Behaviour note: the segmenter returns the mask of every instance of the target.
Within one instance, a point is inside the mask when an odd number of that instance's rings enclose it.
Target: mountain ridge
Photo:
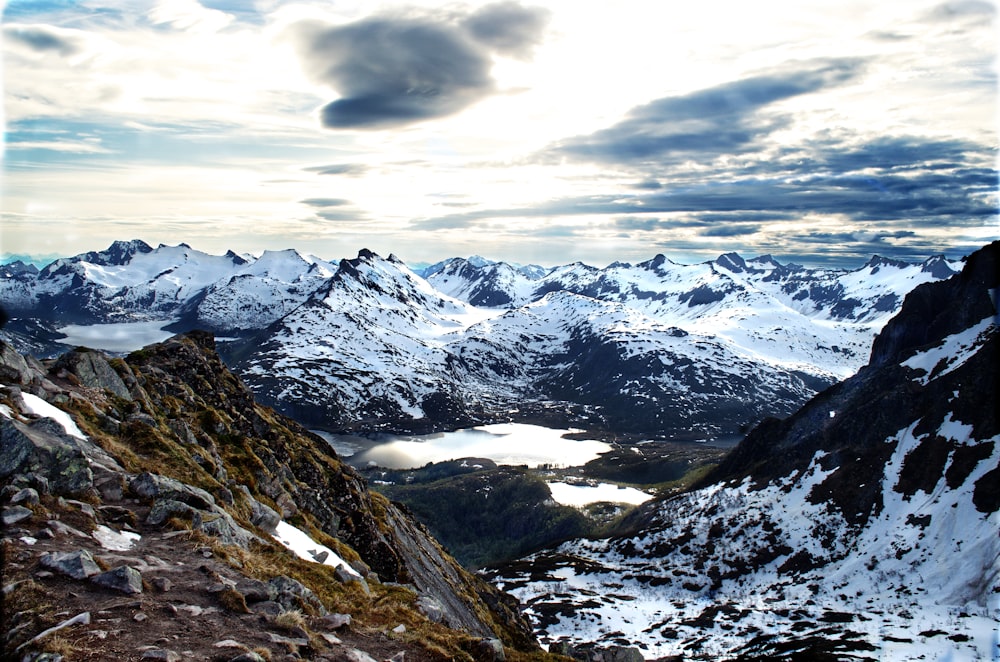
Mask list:
[[[108,250],[59,261],[37,273],[10,270],[0,277],[0,300],[16,319],[10,327],[31,334],[4,336],[27,350],[56,335],[55,321],[87,324],[161,320],[175,333],[200,328],[237,341],[221,345],[225,357],[264,401],[328,431],[430,431],[501,419],[520,402],[531,402],[534,410],[567,406],[594,409],[580,425],[637,434],[656,433],[701,438],[737,435],[767,415],[788,415],[814,393],[860,368],[876,332],[916,284],[939,278],[954,265],[938,258],[911,265],[875,257],[858,270],[810,270],[762,256],[746,259],[733,252],[697,265],[679,265],[660,255],[635,265],[618,261],[602,269],[578,263],[547,269],[456,257],[416,274],[394,256],[384,259],[367,249],[334,265],[290,249],[266,252],[261,257],[209,256],[184,245],[152,248],[141,242],[116,242]]]
[[[1000,241],[971,254],[961,275],[915,288],[880,336],[868,365],[850,378],[823,391],[787,419],[767,419],[751,431],[695,490],[677,497],[644,505],[632,519],[633,531],[610,539],[572,541],[494,571],[494,581],[526,603],[540,638],[556,648],[594,642],[638,645],[648,658],[681,654],[687,659],[935,659],[988,659],[999,652],[995,636],[1000,607],[1000,426],[995,407],[1000,391],[995,367],[1000,363],[1000,330],[995,294],[1000,282]]]

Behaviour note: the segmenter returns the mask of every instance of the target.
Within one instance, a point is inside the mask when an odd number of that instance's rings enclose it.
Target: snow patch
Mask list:
[[[348,574],[358,579],[362,578],[360,574],[351,568],[347,562],[330,548],[315,541],[304,531],[282,520],[278,524],[272,537],[301,559],[335,567],[343,565]]]
[[[38,416],[52,419],[61,425],[67,434],[82,440],[86,440],[86,437],[67,413],[57,408],[38,397],[31,394],[22,392],[21,397],[27,411]]]
[[[979,347],[986,341],[988,334],[995,331],[994,318],[988,317],[977,324],[961,332],[949,336],[933,348],[918,353],[901,363],[902,366],[923,372],[923,374],[912,379],[925,385],[934,379],[949,374],[960,367],[975,354]],[[943,368],[938,372],[934,372],[939,366]]]
[[[105,525],[98,525],[92,535],[101,545],[105,549],[113,551],[126,551],[132,548],[141,538],[140,534],[134,532],[124,531],[121,532],[113,530]]]

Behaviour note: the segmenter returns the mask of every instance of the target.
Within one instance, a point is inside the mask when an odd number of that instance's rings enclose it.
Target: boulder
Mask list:
[[[22,385],[26,385],[30,384],[36,375],[22,355],[5,343],[0,340],[0,381]]]
[[[283,575],[271,579],[268,583],[276,592],[275,600],[287,611],[298,609],[313,610],[318,616],[325,616],[328,612],[314,592],[296,580]]]
[[[17,474],[36,473],[46,478],[53,492],[60,494],[81,495],[88,492],[93,484],[93,474],[87,457],[82,447],[91,443],[68,436],[61,425],[52,419],[44,418],[27,423],[3,417],[0,421],[0,479],[7,479]]]
[[[84,386],[106,390],[121,398],[131,401],[132,397],[123,380],[111,366],[103,354],[97,352],[81,350],[75,350],[62,355],[53,367],[53,371],[65,370],[74,374]]]
[[[59,572],[75,579],[86,579],[102,572],[90,552],[85,549],[71,552],[49,552],[42,555],[39,560],[43,567]]]
[[[122,566],[93,576],[89,580],[96,584],[131,595],[142,593],[143,589],[142,580],[142,576],[138,570],[130,566]]]
[[[215,499],[205,490],[185,484],[178,480],[149,472],[144,472],[132,478],[129,485],[131,492],[138,498],[147,500],[168,499],[185,503],[197,509],[205,510],[215,505]]]
[[[40,497],[38,492],[36,489],[28,487],[20,490],[12,496],[10,503],[13,505],[18,505],[24,503],[31,505],[35,505],[39,503]]]
[[[34,514],[31,510],[22,506],[14,506],[7,508],[3,508],[0,518],[4,527],[9,527],[28,519]]]

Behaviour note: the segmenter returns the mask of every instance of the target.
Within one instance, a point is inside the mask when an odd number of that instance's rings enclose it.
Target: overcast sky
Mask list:
[[[451,2],[224,0],[8,0],[2,22],[5,141],[0,252],[69,256],[132,238],[173,245],[182,242],[211,253],[293,248],[328,259],[353,256],[363,247],[413,263],[474,254],[526,263],[641,261],[659,253],[688,264],[734,250],[748,257],[770,252],[780,261],[857,267],[872,254],[915,260],[942,253],[956,258],[1000,236],[997,208],[997,6],[984,0],[779,0]]]

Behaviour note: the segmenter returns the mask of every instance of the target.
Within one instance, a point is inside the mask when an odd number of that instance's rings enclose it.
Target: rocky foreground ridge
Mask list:
[[[0,468],[3,528],[3,659],[34,660],[158,659],[255,660],[305,659],[354,660],[546,659],[510,598],[461,568],[410,515],[375,493],[321,441],[290,420],[256,404],[241,382],[222,365],[210,335],[192,332],[116,360],[82,348],[43,364],[0,344]],[[297,556],[274,538],[289,538],[290,524],[308,536]]]

